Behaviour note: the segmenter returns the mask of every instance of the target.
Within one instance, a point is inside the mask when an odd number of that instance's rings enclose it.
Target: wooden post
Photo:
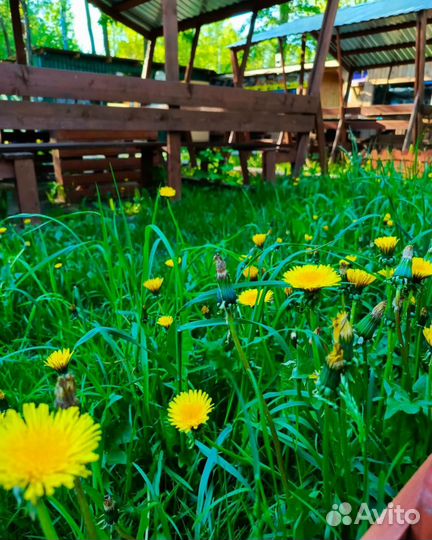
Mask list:
[[[19,64],[27,65],[27,58],[24,41],[22,23],[20,13],[20,4],[19,0],[9,0],[10,5],[10,9],[13,31],[16,53],[16,62]]]
[[[315,96],[319,96],[325,68],[325,62],[329,52],[333,29],[339,3],[339,0],[327,0],[327,4],[322,26],[319,37],[317,50],[313,68],[309,79],[308,90],[308,95]],[[310,134],[304,134],[300,137],[297,150],[297,154],[294,172],[294,177],[299,174],[305,162],[308,150]]]
[[[179,81],[178,42],[177,0],[162,0],[163,8],[163,28],[165,43],[165,72],[167,81]],[[176,132],[169,132],[167,136],[168,170],[168,184],[176,190],[176,197],[181,198],[182,183],[181,178],[181,142],[180,133]]]
[[[192,78],[194,64],[200,33],[201,27],[197,25],[194,35],[192,43],[190,57],[188,65],[186,69],[184,81],[189,84]]]
[[[284,89],[287,94],[288,91],[287,78],[285,70],[286,66],[285,67],[284,48],[284,39],[280,37],[278,39],[279,45],[279,49],[281,57],[282,71],[283,79]]]
[[[346,90],[343,99],[343,107],[341,111],[339,120],[332,148],[330,160],[333,161],[335,154],[343,133],[346,141],[346,133],[345,120],[346,108],[348,103],[349,95],[351,88],[353,76],[353,71],[350,71],[348,75],[347,84]]]
[[[151,79],[152,77],[153,62],[156,43],[156,39],[152,39],[148,44],[146,49],[144,63],[143,65],[142,78]]]
[[[300,71],[299,82],[298,93],[299,95],[303,95],[304,91],[305,71],[305,62],[306,50],[307,40],[307,36],[304,32],[304,34],[302,34],[301,46],[300,65]]]
[[[414,144],[417,143],[422,131],[422,108],[424,104],[424,89],[425,67],[426,45],[427,19],[427,14],[425,10],[417,13],[416,38],[416,52],[415,75],[415,96],[419,96],[419,109],[415,123],[414,140]]]
[[[345,97],[343,89],[344,81],[343,77],[342,54],[341,43],[339,31],[336,31],[336,46],[338,66],[338,77],[339,99],[339,118],[337,130],[335,136],[333,143],[330,159],[332,162],[336,154],[337,149],[340,142],[343,144],[346,140],[345,117]]]
[[[238,75],[237,82],[235,86],[239,87],[243,86],[244,75],[250,51],[256,21],[257,17],[257,9],[252,14],[247,38],[246,43],[243,50],[243,55],[241,63],[238,70]]]
[[[184,80],[188,85],[191,81],[196,53],[197,48],[198,44],[201,27],[197,26],[193,38],[190,56],[189,62],[185,72],[185,76]],[[197,166],[197,159],[191,132],[187,131],[185,135],[187,145],[190,159],[190,164],[193,168]]]

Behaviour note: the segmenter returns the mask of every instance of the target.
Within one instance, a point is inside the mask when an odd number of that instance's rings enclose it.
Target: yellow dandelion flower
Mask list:
[[[396,271],[392,268],[385,268],[378,271],[378,273],[386,279],[391,279],[393,276],[395,272]]]
[[[5,400],[6,398],[6,397],[5,393],[1,390],[0,391],[0,400]]]
[[[57,487],[64,486],[71,490],[74,486],[74,478],[85,477],[91,475],[84,465],[98,460],[98,456],[95,452],[101,437],[100,427],[88,414],[80,415],[79,409],[75,407],[50,413],[47,404],[37,406],[33,403],[24,404],[22,416],[14,410],[9,409],[5,414],[0,425],[0,485],[8,491],[18,487],[25,491],[24,498],[34,504],[44,495],[52,496]]]
[[[432,276],[432,263],[429,261],[419,257],[413,257],[412,262],[412,272],[414,280],[418,281],[422,281],[422,280]]]
[[[207,305],[203,305],[201,309],[201,313],[204,315],[208,315],[210,312],[210,310],[208,306]]]
[[[328,225],[324,225],[323,228],[324,231],[328,231],[329,230],[329,226]]]
[[[307,241],[307,242],[312,240],[313,238],[313,236],[306,233],[304,236],[305,241]]]
[[[336,343],[340,342],[349,343],[353,340],[353,329],[348,316],[347,312],[340,312],[337,316],[333,321],[333,338]]]
[[[174,260],[172,259],[167,259],[164,264],[168,267],[170,268],[174,268]],[[182,258],[180,257],[178,257],[177,264],[180,265],[182,261]]]
[[[143,285],[145,288],[154,294],[158,294],[161,288],[164,281],[164,278],[158,277],[156,278],[150,279],[145,281]]]
[[[8,227],[0,227],[0,235],[2,235],[6,233],[8,229],[6,228]]]
[[[357,260],[357,256],[353,255],[349,255],[345,258],[350,262],[356,262]]]
[[[73,350],[72,353],[69,348],[67,349],[61,349],[54,352],[48,357],[44,364],[46,366],[51,368],[59,373],[66,373],[68,369],[69,364],[73,354]]]
[[[32,221],[31,218],[25,218],[23,221],[24,225],[30,225]]]
[[[392,219],[390,218],[392,217],[390,213],[386,213],[383,219],[384,222],[387,222]]]
[[[313,220],[316,221],[319,219],[319,216],[315,214],[313,216]]]
[[[245,269],[244,268],[243,275],[244,277],[251,280],[256,280],[258,276],[259,272],[259,269],[255,266],[251,266]]]
[[[169,329],[170,328],[174,321],[173,317],[171,316],[162,316],[158,318],[157,323],[159,325],[167,329]]]
[[[208,394],[200,390],[190,390],[187,392],[183,392],[177,396],[169,403],[168,410],[168,417],[170,424],[176,427],[179,431],[188,433],[193,429],[198,429],[198,427],[206,423],[209,418],[209,414],[213,410],[214,406],[211,399]]]
[[[31,247],[31,242],[29,241],[25,241],[25,246],[27,247]]]
[[[369,285],[375,281],[376,277],[369,273],[360,269],[348,269],[346,276],[348,281],[358,288],[363,288]]]
[[[59,262],[55,264],[54,267],[54,268],[58,270],[62,268],[63,266],[64,265],[60,262]]]
[[[381,252],[386,255],[391,256],[395,252],[396,246],[399,241],[398,237],[392,236],[386,237],[381,237],[374,239],[374,243]]]
[[[244,291],[240,294],[238,298],[238,302],[242,305],[253,307],[260,302],[263,294],[263,290],[259,291],[258,289],[249,289]],[[272,291],[268,291],[265,295],[264,300],[265,303],[270,303],[273,301],[274,295]]]
[[[263,233],[261,233],[253,235],[252,240],[254,244],[258,247],[262,248],[263,247],[268,235]]]
[[[283,277],[284,281],[292,287],[308,291],[315,291],[323,288],[337,286],[341,283],[341,278],[332,267],[325,265],[305,265],[295,267],[284,273]]]
[[[276,241],[276,242],[280,244],[283,243],[283,239],[280,237],[278,237]]]
[[[387,226],[389,227],[393,227],[394,225],[394,221],[392,220],[388,220],[387,222]]]
[[[170,198],[174,198],[176,195],[176,191],[174,188],[167,186],[160,188],[159,193],[159,194],[161,197]]]
[[[424,328],[423,330],[423,334],[428,344],[432,347],[432,325],[428,328]]]

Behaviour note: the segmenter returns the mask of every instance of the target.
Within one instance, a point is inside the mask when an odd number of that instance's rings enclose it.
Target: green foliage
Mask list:
[[[81,410],[90,412],[103,429],[99,460],[83,487],[102,538],[299,538],[361,538],[367,525],[329,527],[324,520],[333,503],[347,501],[356,509],[362,501],[381,511],[430,453],[432,445],[431,408],[431,354],[421,331],[431,320],[432,277],[418,284],[398,279],[387,280],[376,274],[385,262],[372,242],[378,236],[397,235],[400,239],[392,266],[397,264],[403,247],[410,242],[419,256],[427,252],[431,238],[432,186],[429,176],[407,180],[390,166],[374,170],[357,156],[334,168],[330,177],[317,176],[318,168],[310,162],[299,183],[285,178],[279,186],[257,185],[250,189],[186,188],[182,202],[135,197],[134,207],[114,201],[22,226],[18,217],[4,221],[7,231],[0,236],[0,283],[2,331],[0,335],[0,385],[12,408],[21,409],[23,402],[52,403],[56,375],[42,364],[52,349],[70,347],[75,349],[71,369],[77,380]],[[292,266],[318,262],[335,267],[350,254],[358,258],[352,265],[377,275],[377,280],[360,293],[347,284],[309,297],[298,291],[287,296],[282,274]],[[167,404],[181,389],[198,388],[208,392],[216,405],[207,424],[187,437],[167,424]],[[225,258],[236,294],[252,287],[274,290],[274,302],[252,308],[238,305],[227,314],[216,305],[217,287],[213,258],[217,251]],[[40,537],[40,531],[17,492],[3,492],[0,501],[0,538]],[[86,538],[74,492],[62,488],[46,501],[60,539]],[[332,319],[342,310],[349,312],[355,331],[344,369],[316,385],[317,372],[327,368],[326,360],[333,345]],[[357,335],[358,322],[382,299],[388,299],[388,310],[369,341]],[[119,522],[104,521],[103,497],[108,493],[115,499]],[[147,277],[165,277],[160,296],[153,296],[142,287]],[[248,263],[259,267],[259,280],[251,284],[241,274]],[[160,315],[173,315],[175,324],[167,331],[155,324]],[[271,231],[262,250],[253,245],[251,235]],[[182,258],[180,265],[167,269],[164,260]]]

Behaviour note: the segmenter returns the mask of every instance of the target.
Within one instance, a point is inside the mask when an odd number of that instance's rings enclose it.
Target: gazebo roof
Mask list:
[[[277,4],[287,3],[287,0],[177,0],[177,11],[180,31],[231,17],[239,14],[270,7]],[[162,24],[162,0],[90,0],[90,2],[111,17],[126,25],[149,38],[153,38],[162,35],[163,31]]]
[[[432,0],[380,0],[374,2],[341,9],[338,11],[334,27],[338,30],[341,41],[341,47],[344,67],[348,69],[362,69],[385,66],[415,63],[416,25],[417,12],[432,10]],[[303,34],[317,35],[321,28],[323,21],[323,15],[318,15],[297,19],[282,25],[254,35],[252,39],[253,44],[276,38],[280,38]],[[432,60],[432,38],[428,25],[428,34],[426,44],[426,60]],[[246,44],[240,41],[231,47],[240,48]]]

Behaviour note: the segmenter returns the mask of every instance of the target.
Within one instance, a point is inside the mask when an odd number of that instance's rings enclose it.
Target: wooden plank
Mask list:
[[[62,159],[62,167],[65,174],[76,172],[89,171],[103,171],[108,170],[112,167],[115,171],[120,170],[129,170],[140,169],[141,165],[141,158],[137,158],[133,157],[133,158],[87,159]]]
[[[141,180],[141,170],[135,170],[133,171],[114,171],[114,175],[110,172],[102,173],[74,174],[67,174],[63,171],[63,183],[64,187],[84,185],[94,184],[113,183],[114,179],[119,182],[124,182],[128,180],[133,181]]]
[[[134,131],[126,130],[104,131],[106,132],[83,130],[84,131],[74,130],[56,130],[51,133],[51,140],[54,142],[65,141],[78,142],[85,141],[99,141],[97,142],[110,141],[106,144],[110,145],[112,141],[126,142],[139,140],[144,141],[152,140],[153,141],[157,139],[157,131],[139,130]]]
[[[13,178],[15,175],[14,166],[13,168],[13,163],[7,161],[2,158],[0,158],[0,180],[4,179],[5,178]]]
[[[18,200],[21,213],[37,214],[41,213],[37,183],[33,160],[28,158],[26,159],[18,159],[14,161],[14,165]]]
[[[113,159],[118,157],[120,155],[128,155],[129,159],[137,155],[142,153],[144,149],[136,147],[129,146],[125,146],[120,149],[117,147],[104,147],[99,150],[97,150],[90,148],[71,148],[52,150],[59,152],[59,157],[63,158],[84,158],[84,156],[90,157],[91,156],[104,156],[109,159]]]
[[[298,92],[301,95],[305,94],[304,93],[305,71],[306,45],[307,47],[307,34],[303,32],[301,42],[300,65],[299,85]]]
[[[243,55],[239,71],[239,80],[237,81],[237,85],[242,88],[243,84],[244,76],[250,51],[256,21],[258,12],[257,10],[254,10],[252,14],[245,46],[243,50]]]
[[[413,136],[415,132],[415,126],[417,121],[417,117],[420,104],[420,95],[421,94],[417,93],[414,104],[414,106],[408,125],[404,141],[402,148],[402,151],[407,151],[409,148],[413,139]]]
[[[240,110],[263,110],[280,113],[284,112],[311,113],[318,108],[318,99],[308,96],[298,96],[291,94],[280,94],[252,91],[236,88],[206,86],[195,84],[186,85],[179,82],[160,81],[78,72],[73,72],[42,68],[35,68],[0,62],[0,93],[19,96],[34,96],[67,99],[96,101],[153,103],[193,107],[207,107]]]
[[[16,54],[16,60],[18,64],[27,65],[27,58],[23,35],[23,31],[21,18],[20,13],[20,4],[19,0],[9,0],[11,17],[14,39]]]
[[[346,103],[345,96],[343,90],[344,81],[343,77],[342,54],[340,35],[338,29],[336,32],[336,43],[338,66],[338,78],[339,100],[340,105],[339,108],[339,121],[332,147],[330,156],[330,160],[333,161],[334,159],[340,143],[346,143],[345,111]],[[351,80],[347,81],[347,93],[349,93],[349,89],[351,85]],[[352,78],[352,72],[350,72],[350,79]]]
[[[281,58],[282,72],[283,80],[284,92],[288,92],[287,78],[286,73],[285,57],[284,42],[284,38],[279,37],[281,38],[278,38],[279,47],[279,51]]]
[[[266,112],[256,112],[252,115],[246,115],[241,112],[225,112],[195,111],[172,109],[135,108],[131,109],[113,108],[108,111],[106,107],[96,106],[74,105],[62,105],[46,103],[3,102],[0,111],[0,125],[10,128],[21,129],[44,129],[112,130],[128,128],[132,130],[142,129],[144,125],[148,130],[169,131],[208,131],[210,127],[218,131],[270,132],[277,131],[308,132],[314,125],[313,115],[294,114],[290,115],[270,115]]]

